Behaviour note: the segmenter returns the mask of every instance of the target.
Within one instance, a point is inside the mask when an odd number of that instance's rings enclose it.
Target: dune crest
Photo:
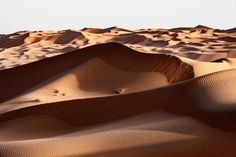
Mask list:
[[[0,80],[1,90],[6,91],[0,97],[0,102],[5,101],[18,95],[33,87],[39,83],[66,71],[81,65],[89,60],[97,57],[102,58],[105,62],[113,67],[122,71],[133,72],[157,72],[161,73],[166,76],[167,81],[170,83],[177,82],[183,80],[189,79],[194,77],[192,66],[185,63],[176,57],[160,54],[159,55],[151,54],[140,53],[120,44],[116,43],[107,43],[76,50],[68,53],[25,65],[20,66],[12,69],[7,69],[0,72],[0,76],[3,80]],[[18,80],[21,80],[21,84],[15,81],[15,77],[18,77]],[[86,72],[90,72],[89,68],[86,67]],[[25,73],[27,77],[18,74]],[[93,76],[96,78],[103,75],[98,74],[98,76]],[[32,79],[33,76],[37,76],[36,78]],[[113,79],[116,83],[118,80]],[[109,70],[113,73],[114,70]],[[4,77],[8,79],[3,79]],[[110,73],[108,69],[108,73]],[[103,74],[108,75],[104,73]]]

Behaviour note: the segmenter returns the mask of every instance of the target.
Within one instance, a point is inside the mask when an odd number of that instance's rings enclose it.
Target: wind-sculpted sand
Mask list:
[[[191,156],[234,157],[236,153],[236,59],[234,59],[236,51],[236,34],[235,29],[225,30],[218,30],[202,26],[192,28],[129,30],[114,27],[103,29],[87,28],[79,31],[69,30],[56,32],[48,31],[40,31],[34,32],[26,31],[0,36],[0,68],[0,156],[7,157],[52,157],[69,157],[134,156],[140,157],[153,156],[163,156],[170,157]]]

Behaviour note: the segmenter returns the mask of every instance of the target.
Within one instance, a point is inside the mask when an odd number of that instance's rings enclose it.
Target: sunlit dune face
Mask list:
[[[90,92],[103,92],[108,93],[116,91],[116,89],[124,89],[125,94],[126,93],[136,91],[144,89],[149,89],[158,87],[163,86],[168,84],[167,78],[164,74],[156,72],[128,72],[117,69],[104,62],[102,59],[97,58],[92,60],[91,60],[83,65],[83,66],[78,68],[78,72],[76,73],[75,74],[77,78],[79,84],[78,85],[82,90]]]
[[[19,97],[8,102],[1,106],[2,110],[7,109],[10,104],[14,105],[22,106],[29,105],[53,102],[73,99],[93,97],[113,95],[122,94],[139,91],[152,89],[168,85],[169,84],[166,77],[163,73],[159,72],[133,72],[121,70],[106,63],[103,59],[99,58],[94,58],[75,68],[67,72],[47,81],[38,87]]]

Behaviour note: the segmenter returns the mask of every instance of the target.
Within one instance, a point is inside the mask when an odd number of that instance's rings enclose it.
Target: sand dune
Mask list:
[[[29,115],[33,114],[42,115],[40,114],[52,115],[78,125],[89,125],[121,118],[127,116],[136,114],[159,108],[164,108],[177,114],[188,115],[203,121],[208,124],[223,130],[235,131],[236,127],[234,119],[236,115],[235,97],[234,92],[235,92],[236,70],[232,69],[207,75],[181,83],[178,83],[173,85],[155,89],[135,92],[113,96],[77,99],[73,100],[50,103],[28,107],[16,110],[16,108],[11,112],[2,113],[0,117],[0,121],[4,121],[7,118]],[[202,97],[199,100],[195,97]]]
[[[0,97],[1,102],[5,101],[33,87],[42,81],[48,81],[47,86],[36,91],[37,93],[32,93],[30,95],[25,95],[25,99],[19,98],[17,101],[13,100],[18,107],[18,103],[23,102],[37,104],[40,102],[33,101],[40,98],[40,93],[45,93],[48,97],[41,99],[46,99],[47,103],[50,99],[54,99],[58,100],[54,95],[61,91],[63,95],[59,99],[68,99],[103,94],[116,94],[118,89],[124,89],[125,92],[158,87],[166,84],[188,79],[193,78],[194,74],[191,66],[177,58],[165,55],[146,54],[137,52],[119,44],[115,43],[108,43],[94,46],[78,50],[62,55],[47,59],[37,62],[2,71],[0,71],[0,77],[8,79],[0,79],[1,90],[5,92]],[[16,76],[20,82],[23,82],[20,84],[14,80]],[[6,108],[12,102],[7,102]],[[64,72],[72,68],[76,68],[67,72]],[[51,81],[46,79],[53,77]],[[61,75],[59,76],[55,78],[55,75]],[[93,74],[97,71],[97,75]],[[26,75],[18,75],[23,73]],[[52,81],[56,79],[60,81]],[[75,88],[79,85],[79,89]],[[0,107],[3,108],[4,104]]]
[[[181,117],[162,111],[153,111],[148,113],[139,115],[113,122],[87,128],[83,128],[62,124],[62,122],[53,118],[47,117],[43,118],[38,116],[33,117],[25,117],[26,121],[22,118],[17,121],[9,121],[6,125],[11,125],[15,127],[17,123],[21,122],[24,127],[27,131],[21,130],[21,137],[13,137],[19,135],[15,129],[10,132],[1,126],[1,132],[6,132],[11,139],[3,139],[8,140],[17,139],[17,141],[11,142],[2,142],[0,149],[2,156],[139,156],[175,156],[201,156],[205,155],[210,156],[220,156],[224,155],[233,157],[235,153],[234,145],[235,143],[235,136],[232,134],[219,131],[209,127],[193,119],[186,117]],[[45,127],[45,124],[42,127],[41,123],[44,119],[44,123],[49,124],[54,124],[47,127],[47,131],[41,129],[35,130],[34,126],[25,124],[30,119],[33,121],[41,120],[36,128]],[[68,130],[57,128],[57,133],[55,130],[55,125],[64,127]],[[49,137],[51,131],[54,131],[54,137]],[[40,138],[43,134],[46,138],[37,139],[36,137]],[[36,131],[40,131],[38,135]]]
[[[86,157],[115,156],[135,156],[139,157],[156,156],[176,157],[181,156],[219,156],[234,157],[236,153],[235,149],[236,143],[236,73],[235,44],[236,35],[235,29],[225,30],[219,30],[203,26],[198,26],[193,28],[153,29],[128,30],[116,27],[111,27],[106,29],[88,28],[80,30],[67,30],[55,32],[51,31],[24,31],[0,36],[0,69],[0,134],[0,156],[6,157],[19,156],[41,157],[76,156]]]
[[[65,30],[56,32],[54,31],[23,31],[5,35],[0,35],[0,61],[1,59],[0,69],[5,69],[21,65],[68,52],[100,43],[115,42],[123,44],[137,51],[148,53],[168,54],[172,55],[185,57],[201,61],[211,61],[223,58],[235,58],[236,46],[235,48],[236,40],[236,34],[235,29],[221,30],[211,28],[204,26],[198,26],[194,28],[157,29],[151,29],[129,30],[116,27],[111,27],[106,29],[88,28],[80,30]]]

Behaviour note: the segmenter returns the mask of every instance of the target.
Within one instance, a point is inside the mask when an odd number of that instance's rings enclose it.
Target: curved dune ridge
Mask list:
[[[218,30],[203,26],[193,28],[158,29],[136,30],[132,31],[116,27],[104,29],[86,28],[79,31],[70,30],[55,32],[34,32],[24,31],[13,34],[0,36],[1,57],[0,88],[0,156],[13,157],[25,156],[36,157],[79,156],[83,157],[118,156],[136,156],[140,157],[153,156],[177,157],[182,156],[225,156],[234,157],[236,153],[235,149],[236,141],[236,59],[234,59],[235,30]],[[210,47],[214,47],[214,51],[209,51]]]
[[[139,76],[144,81],[140,85],[151,82],[156,83],[161,85],[158,80],[152,79],[144,75],[149,75],[153,77],[160,78],[164,84],[177,82],[183,80],[189,79],[194,77],[193,68],[176,57],[165,55],[146,54],[135,51],[117,43],[107,43],[76,50],[68,53],[25,65],[10,69],[0,71],[0,76],[2,79],[0,80],[1,90],[5,92],[0,97],[0,103],[18,95],[35,85],[49,78],[59,74],[65,75],[65,71],[74,68],[75,69],[67,73],[77,75],[77,78],[80,84],[77,86],[88,88],[86,85],[92,86],[96,80],[96,84],[102,84],[99,86],[105,86],[110,85],[112,87],[114,82],[120,81],[120,85],[115,88],[113,86],[113,93],[118,88],[125,88],[126,84],[134,83],[136,78],[137,80]],[[16,76],[21,83],[15,81]],[[119,75],[122,71],[125,75]],[[148,82],[144,79],[151,79]],[[19,75],[23,73],[26,75]],[[95,88],[94,86],[89,88]],[[94,73],[97,72],[97,75]],[[110,80],[109,85],[108,81]]]

